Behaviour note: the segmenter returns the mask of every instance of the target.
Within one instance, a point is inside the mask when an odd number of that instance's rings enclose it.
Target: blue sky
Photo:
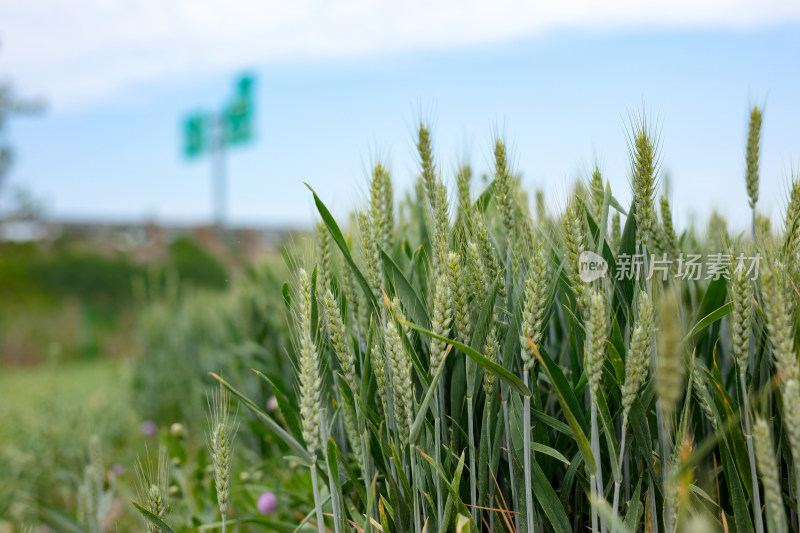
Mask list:
[[[250,146],[230,150],[227,159],[230,221],[242,224],[310,224],[315,211],[302,181],[308,181],[338,216],[364,200],[369,167],[379,158],[387,160],[399,189],[408,189],[417,170],[412,134],[420,116],[432,122],[437,157],[448,180],[457,161],[467,157],[477,172],[489,171],[492,136],[499,131],[511,146],[515,168],[522,172],[527,188],[543,187],[552,211],[559,211],[574,180],[598,161],[616,196],[627,203],[629,192],[625,132],[629,113],[645,112],[660,124],[663,167],[671,176],[671,195],[679,224],[705,219],[714,207],[743,229],[749,216],[743,178],[745,137],[748,105],[766,102],[762,147],[761,210],[781,216],[791,167],[800,161],[800,28],[797,15],[785,16],[776,8],[774,17],[752,15],[755,24],[706,17],[684,23],[633,22],[625,25],[561,23],[506,34],[499,30],[485,38],[461,38],[455,29],[450,39],[416,46],[413,35],[393,46],[336,51],[337,43],[347,42],[345,30],[310,52],[260,54],[231,45],[221,61],[188,58],[173,69],[158,63],[156,53],[146,68],[134,62],[130,42],[111,44],[100,60],[84,49],[71,52],[75,73],[48,67],[35,50],[12,46],[13,31],[0,48],[0,76],[13,80],[21,93],[45,96],[52,103],[47,115],[12,119],[5,131],[18,153],[9,181],[43,198],[52,217],[130,220],[146,218],[170,222],[202,222],[211,219],[210,160],[188,161],[181,156],[180,120],[190,110],[219,108],[232,94],[237,73],[246,70],[257,76],[257,136]],[[110,75],[116,57],[141,75]],[[165,57],[184,44],[177,38],[165,44]],[[71,80],[81,74],[93,84]]]

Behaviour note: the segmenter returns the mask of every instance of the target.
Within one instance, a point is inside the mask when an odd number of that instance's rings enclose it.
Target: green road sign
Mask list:
[[[208,148],[211,124],[207,117],[203,115],[192,115],[185,120],[184,127],[184,152],[187,157],[192,158],[202,155]]]
[[[230,104],[225,107],[219,119],[221,131],[213,131],[216,126],[211,116],[200,114],[191,115],[184,121],[184,154],[190,158],[198,157],[212,149],[224,146],[245,144],[252,139],[253,127],[253,78],[244,75],[237,83],[237,89],[234,97]],[[221,135],[221,139],[214,139],[214,135]]]
[[[243,144],[251,140],[252,134],[252,117],[253,113],[252,92],[252,88],[253,82],[252,78],[245,76],[240,79],[237,87],[238,91],[233,101],[226,109],[224,113],[225,139],[226,144],[233,145]]]
[[[235,93],[229,104],[225,106],[221,112],[208,114],[198,113],[189,115],[183,123],[183,152],[186,157],[192,159],[199,157],[209,152],[212,160],[212,193],[216,223],[220,228],[224,227],[226,178],[225,173],[225,161],[226,147],[248,143],[253,137],[253,78],[245,75],[238,80]]]

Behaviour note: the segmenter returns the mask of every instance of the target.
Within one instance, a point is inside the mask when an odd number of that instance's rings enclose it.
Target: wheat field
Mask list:
[[[560,215],[544,204],[541,191],[534,191],[532,203],[509,165],[504,139],[494,138],[494,167],[489,184],[475,196],[471,168],[463,164],[452,177],[443,174],[428,127],[420,123],[416,142],[420,167],[414,190],[396,199],[391,174],[380,162],[373,167],[368,202],[341,224],[311,189],[320,220],[312,251],[299,254],[292,267],[297,274],[282,287],[291,336],[286,348],[295,369],[295,385],[276,394],[279,414],[266,411],[222,376],[214,375],[226,392],[214,401],[209,451],[214,461],[221,525],[225,531],[230,468],[227,462],[236,428],[224,400],[227,393],[242,406],[238,421],[254,417],[286,445],[297,475],[311,480],[313,501],[299,527],[324,531],[446,532],[689,531],[781,532],[799,528],[800,502],[800,390],[797,333],[800,267],[800,181],[794,174],[779,231],[758,210],[761,110],[753,107],[746,142],[746,172],[740,182],[750,200],[752,227],[736,236],[729,233],[724,219],[713,217],[709,226],[677,232],[659,171],[659,140],[643,114],[628,130],[632,203],[623,207],[598,168],[576,185]],[[166,509],[144,499],[139,506],[152,527],[172,532]],[[252,380],[269,380],[267,370],[256,368]]]

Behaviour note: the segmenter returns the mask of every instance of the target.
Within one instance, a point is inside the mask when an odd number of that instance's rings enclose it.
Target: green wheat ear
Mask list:
[[[379,247],[385,250],[389,250],[392,243],[394,224],[393,190],[390,173],[379,163],[375,165],[372,179],[370,185],[370,218],[374,226],[373,230],[376,235],[376,240]]]
[[[498,363],[499,357],[500,347],[494,322],[492,321],[487,334],[484,347],[486,358],[495,363]],[[494,391],[495,385],[495,375],[491,372],[486,372],[484,378],[484,389],[487,399],[491,397]]]
[[[431,320],[432,331],[439,336],[447,337],[450,330],[453,313],[453,301],[451,287],[459,281],[451,279],[451,271],[444,270],[438,277],[434,290]],[[430,345],[430,372],[433,376],[444,361],[447,343],[438,339],[432,339]],[[457,255],[451,252],[448,262],[457,261]]]
[[[339,361],[346,382],[354,394],[358,392],[359,388],[356,376],[355,361],[355,354],[341,314],[340,308],[331,290],[328,287],[321,296],[319,301],[322,305],[330,333],[331,343],[335,353]]]
[[[429,129],[425,125],[421,123],[419,129],[417,147],[420,156],[421,164],[421,177],[425,188],[425,192],[428,196],[429,202],[434,196],[436,183],[435,172]]]
[[[796,291],[800,290],[800,177],[792,171],[792,183],[785,218],[785,230],[783,260],[786,270],[786,296],[791,308],[789,315],[793,315],[796,310],[798,297]]]
[[[729,285],[729,297],[732,305],[731,314],[731,323],[733,331],[733,355],[742,375],[746,374],[750,355],[751,319],[753,312],[753,285],[746,272],[744,264],[740,262],[738,264],[734,261],[731,266],[731,277]]]
[[[358,464],[363,464],[363,451],[360,440],[357,422],[357,416],[350,404],[346,402],[342,402],[341,413],[345,429],[347,441],[350,446],[350,452],[356,460]]]
[[[447,250],[448,211],[447,192],[446,188],[437,175],[435,167],[429,130],[424,124],[420,124],[417,146],[421,163],[421,175],[425,196],[428,202],[431,230],[431,241],[433,245],[433,264],[436,269],[443,267]]]
[[[629,142],[629,150],[632,180],[633,196],[633,201],[636,207],[635,215],[641,243],[645,247],[655,246],[656,216],[654,204],[658,160],[656,135],[649,129],[646,118],[644,114],[637,124],[632,121]]]
[[[238,427],[236,420],[231,420],[229,412],[229,395],[221,385],[219,389],[213,393],[210,400],[210,417],[209,422],[211,429],[209,436],[208,445],[213,464],[218,505],[223,522],[225,522],[230,494],[230,480],[233,445]]]
[[[771,432],[768,424],[764,419],[757,417],[754,426],[754,436],[756,456],[759,472],[763,483],[768,516],[774,524],[776,532],[786,531],[782,492],[779,474],[775,458],[775,454]]]
[[[389,413],[388,390],[388,384],[386,376],[386,363],[384,353],[384,345],[381,335],[373,335],[370,349],[370,353],[373,373],[376,381],[378,396],[384,413]]]
[[[544,195],[544,191],[540,188],[536,190],[535,197],[536,212],[537,222],[542,223],[546,220],[546,211]]]
[[[610,240],[611,246],[614,251],[618,251],[620,247],[621,243],[621,218],[619,212],[613,212],[611,221]]]
[[[312,300],[310,279],[305,269],[301,268],[299,274],[300,292],[301,296],[298,308],[298,322],[299,352],[298,371],[301,421],[303,438],[309,452],[312,456],[320,449],[321,441],[320,416],[321,412],[321,379],[319,374],[320,364],[319,354],[312,338],[311,327],[311,314]]]
[[[772,222],[768,216],[756,212],[754,215],[756,241],[771,244],[773,236]]]
[[[469,213],[471,209],[471,190],[472,170],[469,164],[463,164],[459,166],[456,176],[458,199],[458,214],[459,220],[462,225],[468,226],[469,222]]]
[[[661,218],[662,222],[660,234],[661,238],[660,248],[662,253],[666,253],[669,258],[674,260],[678,255],[678,239],[674,228],[671,209],[670,208],[669,201],[666,195],[661,195],[660,202]]]
[[[796,175],[793,170],[792,175],[792,183],[789,195],[789,201],[786,209],[785,222],[785,256],[789,262],[800,250],[800,176]]]
[[[506,296],[506,291],[505,276],[501,276],[501,265],[497,257],[497,254],[486,226],[485,216],[477,212],[473,218],[474,226],[474,235],[482,263],[482,269],[486,276],[485,282],[485,286],[489,287],[497,278],[498,282],[498,297],[500,301],[504,301]]]
[[[451,251],[448,255],[447,267],[448,269],[448,280],[450,284],[450,291],[453,302],[452,305],[453,309],[455,332],[461,342],[467,343],[471,333],[471,311],[468,299],[468,290],[469,284],[466,272],[466,268],[462,268],[459,255]]]
[[[577,201],[573,196],[573,200],[568,205],[563,218],[563,229],[565,245],[564,262],[566,273],[581,307],[584,306],[585,285],[580,278],[579,271],[579,258],[581,253],[585,250],[584,221],[583,211],[576,205]]]
[[[102,531],[103,511],[102,504],[105,480],[105,469],[103,464],[101,443],[98,435],[91,435],[89,442],[89,464],[85,466],[83,478],[78,488],[77,499],[77,522],[91,532]]]
[[[480,250],[474,241],[468,241],[466,249],[466,256],[469,267],[465,269],[468,273],[468,290],[472,298],[473,307],[477,307],[483,300],[485,291],[487,284],[487,276]]]
[[[495,160],[495,176],[496,196],[498,204],[498,210],[500,214],[502,223],[509,243],[513,242],[515,226],[514,192],[513,187],[512,178],[508,168],[506,149],[502,140],[497,138],[495,142],[494,154]]]
[[[342,283],[343,298],[347,301],[347,311],[346,318],[347,324],[354,328],[360,336],[367,329],[366,324],[367,314],[362,312],[360,305],[360,301],[363,296],[363,292],[356,285],[352,268],[344,259],[340,264],[340,271]]]
[[[672,290],[665,293],[661,308],[661,320],[658,332],[658,361],[656,373],[656,390],[661,403],[663,413],[667,420],[671,419],[681,398],[685,379],[686,367],[682,351],[681,340],[681,327],[679,321],[679,303],[676,295]]]
[[[761,270],[760,277],[767,331],[772,347],[778,381],[782,382],[788,379],[796,379],[800,378],[797,358],[793,349],[793,340],[791,318],[785,297],[784,282],[781,275],[783,271],[782,264],[776,260],[771,263],[767,260]]]
[[[635,400],[646,375],[650,361],[651,345],[652,336],[655,329],[654,324],[653,306],[649,295],[645,291],[639,290],[637,298],[637,305],[638,315],[635,320],[627,357],[625,364],[625,380],[622,389],[623,417],[623,425],[627,425],[629,412]]]
[[[789,379],[783,387],[783,420],[787,431],[786,432],[790,446],[791,452],[797,466],[800,467],[800,416],[798,416],[800,408],[800,382],[795,379]]]
[[[383,276],[382,264],[380,256],[380,250],[381,242],[379,222],[366,211],[358,211],[357,217],[362,239],[362,244],[367,266],[367,277],[374,296],[379,302],[381,299]]]
[[[718,428],[718,423],[711,406],[707,392],[705,381],[702,372],[696,362],[693,368],[692,385],[695,398],[701,410],[706,418],[715,430]]]
[[[592,401],[596,399],[599,388],[604,361],[605,345],[609,325],[607,309],[604,294],[600,289],[593,289],[588,298],[589,315],[587,325],[588,348],[586,352],[586,373]]]
[[[724,216],[715,209],[713,209],[708,224],[708,232],[711,249],[714,252],[722,250],[728,246],[729,236],[727,221]]]
[[[521,352],[524,370],[529,370],[533,367],[535,360],[535,354],[527,340],[528,336],[537,348],[541,348],[541,342],[546,311],[546,306],[549,289],[547,274],[547,259],[543,245],[539,244],[535,248],[531,259],[528,279],[525,286],[522,319],[523,334],[520,340],[522,348]]]
[[[318,289],[322,294],[330,285],[330,280],[332,264],[331,245],[332,239],[325,223],[321,221],[317,223],[316,236],[318,272],[317,271]]]
[[[762,113],[758,106],[754,106],[751,111],[748,132],[746,151],[746,184],[750,207],[754,210],[759,197],[759,163],[760,137],[762,121]]]
[[[170,477],[168,457],[166,447],[159,447],[158,461],[155,467],[150,461],[149,457],[143,462],[137,458],[136,468],[138,480],[137,492],[146,509],[161,520],[165,522],[169,511],[168,494],[168,486]],[[148,521],[147,525],[150,533],[160,533],[160,529]]]
[[[593,216],[596,222],[600,225],[601,217],[601,213],[603,205],[605,193],[602,175],[597,165],[595,165],[591,178],[590,185],[592,198]]]
[[[403,334],[402,325],[396,324],[393,319],[388,319],[385,327],[386,353],[390,371],[393,395],[394,415],[394,421],[397,428],[401,447],[405,447],[408,443],[409,436],[412,423],[413,405],[413,384],[411,376],[411,361],[405,349],[405,345],[402,338]],[[398,319],[403,320],[399,302],[396,298],[392,303],[392,307]]]

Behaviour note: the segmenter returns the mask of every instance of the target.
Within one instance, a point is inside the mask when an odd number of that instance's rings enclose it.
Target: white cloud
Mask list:
[[[452,0],[437,1],[303,0],[280,2],[272,0],[39,0],[0,0],[0,74],[12,74],[24,89],[48,97],[56,109],[90,103],[113,95],[142,83],[265,62],[355,57],[394,51],[424,50],[496,42],[565,27],[605,30],[643,25],[649,27],[752,27],[800,20],[800,3],[795,0],[711,0],[677,0],[655,4],[638,0],[570,0],[549,2]]]

